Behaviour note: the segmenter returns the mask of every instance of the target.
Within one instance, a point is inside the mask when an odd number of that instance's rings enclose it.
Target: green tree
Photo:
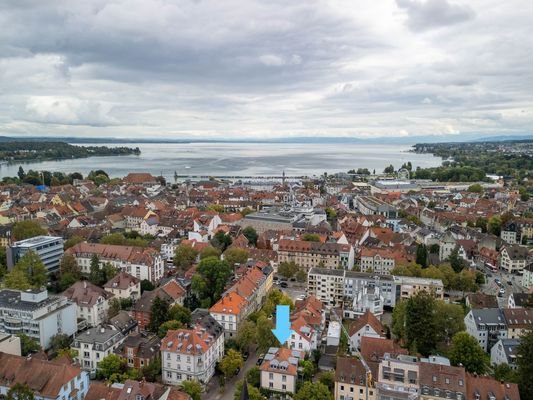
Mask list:
[[[448,354],[451,363],[455,366],[462,364],[467,372],[474,373],[483,374],[488,370],[489,362],[489,356],[481,347],[475,338],[471,336],[466,332],[458,332],[452,339],[451,345]]]
[[[437,341],[445,341],[448,345],[453,336],[465,329],[464,322],[464,310],[461,305],[453,304],[448,304],[442,301],[435,301],[435,310],[434,314],[437,336]]]
[[[419,244],[417,245],[416,254],[416,263],[420,265],[423,268],[427,268],[428,264],[427,263],[427,249],[425,245],[423,244]]]
[[[222,252],[224,252],[232,243],[232,239],[230,235],[221,230],[217,232],[216,232],[211,241],[211,245],[217,248]]]
[[[483,188],[480,184],[476,183],[469,186],[467,190],[472,193],[481,193],[483,192]]]
[[[405,334],[406,315],[406,311],[407,301],[403,301],[397,302],[393,310],[392,319],[392,333],[399,339],[405,339],[406,333]]]
[[[242,368],[244,361],[242,355],[238,352],[232,349],[229,349],[226,354],[219,363],[219,368],[223,375],[227,379],[233,376],[238,370]]]
[[[145,292],[146,291],[151,291],[155,289],[155,287],[153,284],[153,283],[146,279],[143,279],[141,282],[141,294]]]
[[[307,278],[307,274],[302,270],[300,270],[296,272],[295,277],[298,282],[303,283],[301,282],[306,282]]]
[[[26,290],[31,288],[31,285],[27,276],[22,270],[18,269],[14,269],[5,275],[4,284],[6,288],[21,290]]]
[[[66,250],[84,241],[84,240],[85,239],[80,236],[75,235],[68,239],[64,242],[64,249]]]
[[[492,371],[492,376],[498,381],[509,382],[514,383],[518,383],[518,378],[517,371],[513,370],[508,364],[503,363],[493,366]]]
[[[182,323],[176,320],[170,320],[165,322],[160,325],[158,331],[158,335],[160,338],[164,338],[169,330],[175,330],[179,329],[183,327]]]
[[[81,270],[78,265],[75,257],[70,254],[64,254],[61,260],[60,265],[60,277],[66,274],[70,275],[77,280],[81,277]]]
[[[273,322],[263,315],[261,315],[257,320],[256,338],[256,342],[258,346],[258,351],[263,352],[267,350],[271,347],[276,347],[279,343],[275,336],[273,335],[272,330],[274,326]]]
[[[322,373],[321,373],[319,377],[319,382],[327,386],[330,391],[333,392],[335,383],[335,372],[333,371],[326,371]]]
[[[256,334],[256,327],[255,323],[251,321],[245,320],[241,324],[237,333],[236,340],[238,347],[242,350],[246,350],[249,346],[255,342]]]
[[[493,234],[497,236],[500,236],[502,223],[502,218],[497,215],[493,215],[489,220],[487,224],[487,232]]]
[[[212,204],[207,207],[209,211],[212,211],[218,213],[224,213],[225,211],[224,206],[219,204]]]
[[[315,366],[312,361],[308,360],[301,360],[299,363],[299,367],[301,367],[303,374],[304,380],[311,380],[315,372],[316,371]]]
[[[254,366],[253,367],[248,369],[246,372],[246,379],[249,385],[259,388],[260,386],[260,378],[261,372],[259,368],[260,367]]]
[[[278,274],[286,278],[291,278],[299,271],[299,267],[297,266],[295,262],[291,261],[292,262],[281,262],[279,266],[278,267]]]
[[[153,301],[150,309],[151,313],[150,316],[150,323],[149,327],[152,332],[158,332],[160,326],[169,320],[169,309],[170,303],[167,299],[163,299],[158,295],[156,295]]]
[[[221,250],[210,245],[209,245],[200,252],[200,260],[210,257],[214,257],[219,258],[221,254]]]
[[[327,217],[328,220],[332,220],[337,218],[337,214],[335,210],[336,209],[334,209],[330,207],[326,207],[325,210]]]
[[[170,307],[168,314],[168,318],[171,320],[175,320],[180,322],[184,325],[186,325],[190,323],[191,319],[191,311],[187,308],[178,304],[175,304]]]
[[[423,355],[427,356],[436,348],[437,334],[434,316],[435,300],[431,295],[425,292],[421,292],[407,300],[405,320],[406,324],[405,330],[407,345],[411,351],[415,349]]]
[[[127,364],[125,359],[116,354],[112,353],[102,359],[98,365],[98,368],[96,374],[99,379],[105,380],[109,380],[114,375],[121,374],[125,372],[127,368]]]
[[[201,260],[197,268],[196,273],[193,277],[191,286],[192,290],[202,301],[204,306],[209,307],[219,300],[229,279],[232,275],[232,270],[228,263],[215,257],[208,257],[208,258]]]
[[[99,285],[101,280],[100,265],[100,263],[99,258],[97,254],[93,254],[90,261],[90,266],[89,281],[95,285]]]
[[[6,275],[5,285],[10,288],[22,290],[28,289],[28,285],[32,288],[40,288],[46,286],[48,280],[46,267],[44,265],[38,254],[30,250],[20,258],[11,272]]]
[[[224,252],[224,258],[228,263],[230,266],[234,266],[236,264],[243,264],[247,262],[249,255],[249,254],[248,250],[240,248],[235,247],[231,247]]]
[[[29,220],[26,220],[17,222],[13,225],[12,232],[12,236],[18,241],[42,235],[46,235],[47,231],[43,228],[41,226],[37,221]]]
[[[251,400],[266,400],[266,397],[264,396],[263,395],[259,389],[248,382],[247,386],[248,394],[248,399]],[[234,397],[235,400],[240,400],[241,398],[241,394],[244,384],[244,380],[239,380],[241,381],[237,382]]]
[[[458,251],[457,249],[454,249],[451,253],[449,257],[449,261],[451,266],[455,272],[459,272],[463,270],[464,266],[464,260],[459,256]]]
[[[16,337],[17,335],[20,339],[21,345],[21,352],[22,356],[26,356],[32,353],[33,353],[37,352],[41,350],[41,347],[39,343],[34,338],[30,337],[25,334],[17,334]]]
[[[526,333],[522,335],[517,351],[517,372],[520,395],[521,399],[533,399],[533,329],[529,329]]]
[[[53,336],[52,336],[50,340],[50,347],[52,351],[56,353],[64,349],[69,349],[71,345],[72,341],[72,339],[69,335],[63,334],[57,334]]]
[[[181,389],[186,393],[193,399],[191,400],[201,400],[202,389],[202,385],[197,381],[193,380],[184,380],[181,384]]]
[[[242,234],[248,239],[248,243],[253,246],[257,246],[257,241],[259,236],[255,229],[251,226],[248,226],[243,229]]]
[[[17,175],[21,181],[22,180],[26,177],[26,174],[22,166],[19,166],[18,173],[17,171]]]
[[[383,172],[386,174],[390,174],[394,173],[395,169],[393,165],[391,164],[385,168]]]
[[[310,233],[306,233],[302,236],[302,240],[305,241],[316,242],[320,242],[320,237],[318,234]]]
[[[198,255],[198,251],[192,247],[184,244],[180,244],[176,248],[173,260],[175,266],[182,271],[189,269],[195,261]]]
[[[156,382],[161,374],[161,370],[162,366],[161,361],[159,357],[155,357],[148,365],[146,365],[142,368],[142,372],[143,376],[147,381],[152,382]]]
[[[34,400],[34,391],[26,384],[19,383],[15,383],[8,391],[6,397],[7,400]]]
[[[312,382],[306,381],[294,397],[294,400],[333,400],[333,395],[330,391],[327,386],[319,382]]]

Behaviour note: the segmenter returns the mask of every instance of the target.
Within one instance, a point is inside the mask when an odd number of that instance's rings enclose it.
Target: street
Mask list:
[[[202,399],[207,400],[233,400],[235,393],[236,383],[240,380],[244,379],[246,372],[251,368],[255,366],[258,359],[258,355],[255,349],[251,349],[248,359],[244,364],[239,373],[239,374],[228,380],[222,388],[220,385],[220,380],[218,375],[213,376],[208,385],[206,392],[202,394]]]

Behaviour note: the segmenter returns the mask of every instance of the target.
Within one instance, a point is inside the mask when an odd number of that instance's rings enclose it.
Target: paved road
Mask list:
[[[247,361],[241,369],[238,375],[227,381],[224,387],[220,387],[219,375],[215,375],[211,380],[209,384],[206,392],[202,395],[202,399],[207,400],[233,400],[235,393],[236,383],[240,380],[244,379],[246,372],[251,368],[256,365],[258,355],[255,350],[252,350]]]

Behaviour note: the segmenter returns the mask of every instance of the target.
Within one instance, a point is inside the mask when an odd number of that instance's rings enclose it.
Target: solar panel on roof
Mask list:
[[[293,357],[300,358],[300,352],[295,350],[291,350],[293,351],[291,353]]]
[[[294,365],[298,365],[298,359],[293,357],[289,357],[288,360],[290,364]]]
[[[270,349],[269,347],[268,353],[271,354],[275,354],[278,350],[278,348],[272,347]]]
[[[266,354],[264,358],[265,361],[270,361],[274,359],[274,355],[272,354]]]

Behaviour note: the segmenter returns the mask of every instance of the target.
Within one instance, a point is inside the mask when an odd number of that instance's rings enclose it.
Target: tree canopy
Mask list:
[[[458,332],[452,339],[451,345],[448,354],[451,363],[455,366],[462,364],[467,372],[474,373],[483,374],[488,370],[489,362],[489,356],[481,347],[475,338],[471,336],[466,332]]]
[[[25,220],[17,222],[13,225],[12,231],[12,235],[17,241],[26,239],[31,238],[36,236],[45,235],[47,234],[47,230],[41,227],[41,226],[37,221],[31,220]]]
[[[46,286],[48,281],[47,270],[44,264],[38,254],[30,250],[20,258],[12,270],[6,275],[4,283],[6,287],[13,289],[24,290],[32,288],[37,289]]]
[[[196,273],[193,277],[192,282],[192,290],[197,295],[201,302],[202,306],[209,307],[219,300],[227,282],[232,274],[232,270],[228,263],[224,260],[220,260],[215,257],[209,257],[200,261],[197,268]]]
[[[294,400],[333,400],[333,395],[327,386],[320,382],[312,382],[306,381],[303,385],[298,391],[294,397]]]
[[[257,241],[259,236],[256,231],[252,226],[248,226],[243,229],[242,234],[248,239],[248,243],[253,246],[257,246]]]
[[[184,271],[191,267],[195,261],[198,255],[198,251],[192,247],[184,244],[179,244],[176,248],[173,260],[174,265],[180,270]]]

